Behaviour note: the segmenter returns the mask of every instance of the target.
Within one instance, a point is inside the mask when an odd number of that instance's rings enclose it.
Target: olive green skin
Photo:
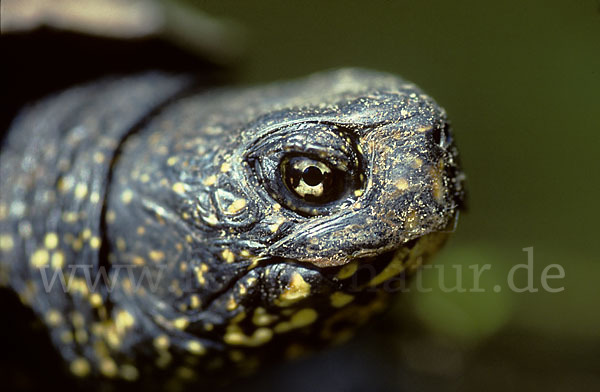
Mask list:
[[[403,285],[404,279],[440,247],[452,229],[463,199],[463,178],[444,110],[414,85],[392,75],[349,69],[314,75],[301,80],[258,87],[199,90],[190,78],[156,73],[98,82],[66,91],[29,108],[16,119],[2,148],[0,206],[0,280],[46,324],[52,343],[73,375],[83,378],[143,383],[154,386],[221,380],[216,374],[241,374],[255,369],[262,363],[284,357],[292,358],[348,337],[355,328],[384,307],[390,294]],[[339,199],[322,205],[304,202],[283,185],[279,163],[290,154],[320,159],[353,169],[355,181]],[[67,286],[59,284],[62,275]]]

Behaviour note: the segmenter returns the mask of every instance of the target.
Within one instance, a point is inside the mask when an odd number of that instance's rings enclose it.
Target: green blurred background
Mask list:
[[[391,312],[347,345],[320,356],[287,365],[244,383],[246,387],[297,390],[399,390],[508,390],[571,391],[600,390],[600,270],[598,242],[598,159],[600,124],[600,1],[540,1],[386,1],[360,2],[262,1],[254,2],[190,0],[192,4],[212,15],[235,21],[244,29],[246,50],[239,72],[242,83],[255,83],[296,77],[328,68],[356,66],[391,72],[417,83],[447,109],[459,143],[470,192],[469,211],[460,217],[459,229],[435,263],[447,266],[446,283],[452,287],[453,265],[492,264],[480,280],[484,293],[445,293],[438,289],[430,293],[405,292]],[[525,247],[533,247],[535,293],[515,293],[508,290],[506,279],[511,266],[528,262]],[[561,293],[547,293],[539,286],[543,267],[555,263],[563,266],[566,278],[551,281],[553,287],[565,286]],[[436,288],[439,269],[424,270],[423,281]],[[516,273],[518,286],[527,284],[524,270]],[[470,287],[470,274],[463,274],[463,287]]]

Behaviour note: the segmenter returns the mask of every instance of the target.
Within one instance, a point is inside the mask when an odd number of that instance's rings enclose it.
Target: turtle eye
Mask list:
[[[290,125],[269,133],[254,144],[246,157],[246,162],[251,170],[250,174],[261,184],[272,200],[303,217],[324,216],[348,207],[364,194],[359,190],[365,186],[365,165],[360,150],[357,146],[355,136],[351,130],[332,125],[308,122]]]
[[[295,196],[307,202],[317,204],[323,204],[338,200],[346,188],[346,173],[319,160],[301,156],[287,157],[283,159],[280,165],[280,172],[287,189]]]

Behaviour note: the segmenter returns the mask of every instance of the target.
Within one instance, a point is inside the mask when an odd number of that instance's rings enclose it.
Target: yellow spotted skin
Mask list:
[[[198,93],[187,78],[150,74],[75,88],[30,108],[13,126],[2,151],[0,214],[0,284],[46,325],[48,346],[63,360],[62,370],[76,379],[157,388],[167,385],[210,385],[257,369],[261,365],[345,341],[357,327],[385,308],[390,296],[445,243],[463,200],[463,177],[444,110],[414,85],[392,75],[351,69],[319,74],[290,83]],[[289,188],[282,166],[292,158],[298,172],[313,170],[302,181],[305,192]]]

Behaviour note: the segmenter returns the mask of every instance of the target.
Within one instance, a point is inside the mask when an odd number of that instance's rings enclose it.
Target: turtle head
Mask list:
[[[291,342],[294,347],[310,347],[348,335],[349,328],[366,320],[374,310],[379,310],[392,288],[389,281],[402,282],[406,276],[441,246],[453,226],[463,199],[463,177],[457,161],[457,153],[444,110],[412,84],[391,75],[359,70],[344,70],[319,74],[298,81],[257,88],[225,89],[180,100],[159,114],[127,147],[123,156],[155,158],[124,160],[118,168],[125,173],[137,172],[151,181],[123,185],[132,191],[139,208],[161,219],[145,229],[144,240],[160,244],[169,276],[159,296],[179,305],[169,315],[162,306],[163,319],[181,317],[181,308],[188,323],[185,332],[209,340],[205,345],[218,349],[259,351],[264,354],[292,346],[272,342]],[[187,282],[186,289],[172,287],[172,281]],[[135,214],[130,204],[125,214]]]

